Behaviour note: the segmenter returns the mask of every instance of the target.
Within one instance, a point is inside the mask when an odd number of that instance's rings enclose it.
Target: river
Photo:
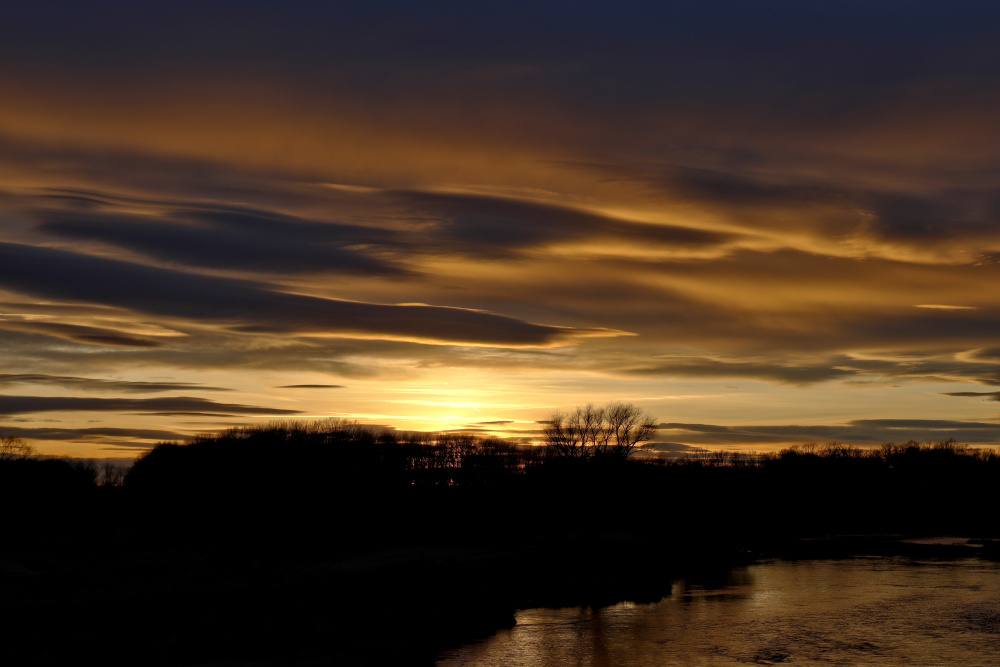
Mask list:
[[[440,667],[477,666],[649,666],[678,665],[706,667],[755,664],[808,665],[1000,665],[1000,564],[977,559],[921,560],[891,557],[865,557],[838,560],[768,561],[733,570],[725,580],[709,585],[675,581],[670,595],[653,604],[624,603],[602,608],[527,609],[517,613],[517,626],[440,656]]]

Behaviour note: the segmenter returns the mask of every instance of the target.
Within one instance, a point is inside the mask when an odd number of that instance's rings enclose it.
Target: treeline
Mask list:
[[[761,468],[790,465],[843,465],[875,467],[886,469],[944,465],[948,467],[956,464],[975,467],[1000,465],[1000,454],[996,450],[976,448],[951,440],[946,440],[930,444],[923,444],[913,440],[903,444],[885,443],[876,447],[861,447],[835,442],[819,445],[815,443],[791,446],[776,452],[765,453],[724,451],[700,453],[676,458],[674,463],[714,467],[757,467]]]
[[[992,488],[1000,477],[1000,454],[949,441],[926,445],[913,442],[868,448],[839,444],[797,446],[773,453],[716,452],[674,458],[565,455],[566,448],[527,445],[464,434],[423,434],[374,429],[343,421],[329,420],[315,423],[276,423],[236,428],[183,443],[161,443],[138,458],[130,468],[103,469],[87,463],[20,456],[0,458],[0,489],[9,498],[45,500],[46,505],[100,487],[99,503],[143,508],[143,515],[129,518],[136,525],[156,523],[159,533],[174,536],[190,533],[236,540],[244,530],[256,535],[275,529],[291,541],[337,541],[310,528],[319,518],[332,527],[343,546],[503,535],[527,539],[550,534],[624,529],[658,540],[676,530],[695,536],[718,533],[743,544],[774,537],[866,532],[957,532],[995,534]]]
[[[978,449],[949,440],[930,444],[911,442],[864,448],[839,443],[799,445],[771,453],[718,452],[674,461],[667,466],[691,471],[690,480],[699,479],[705,484],[721,489],[713,509],[720,514],[740,507],[751,529],[743,531],[743,542],[759,544],[800,537],[845,534],[908,534],[1000,537],[1000,524],[993,510],[996,483],[1000,477],[1000,454],[991,449]]]
[[[234,499],[263,518],[293,502],[314,510],[326,507],[345,535],[351,532],[373,539],[389,531],[398,538],[434,540],[494,535],[532,539],[540,535],[625,530],[659,540],[676,529],[701,540],[710,535],[747,543],[782,535],[792,536],[861,532],[995,532],[992,489],[1000,476],[1000,456],[991,450],[976,449],[950,441],[924,445],[912,442],[865,449],[841,444],[799,446],[767,454],[721,453],[676,458],[563,456],[557,448],[519,445],[498,439],[452,434],[433,436],[372,430],[340,421],[306,425],[269,425],[234,429],[185,444],[162,444],[138,459],[125,479],[125,488],[144,496],[150,505],[183,492],[188,502],[205,503]]]
[[[162,442],[131,461],[39,457],[33,448],[13,438],[4,438],[0,451],[0,490],[21,492],[125,485],[146,490],[235,484],[261,489],[273,488],[293,479],[300,486],[307,476],[320,485],[334,482],[339,478],[376,485],[467,486],[495,483],[535,472],[542,467],[582,470],[607,467],[622,470],[621,456],[603,457],[595,455],[585,461],[565,461],[582,456],[559,447],[520,444],[499,438],[460,433],[401,432],[371,428],[342,420],[326,420],[312,423],[290,422],[238,427],[216,434],[203,434],[183,443]],[[839,443],[795,445],[775,452],[703,451],[672,456],[642,455],[629,459],[628,466],[712,469],[750,469],[838,475],[894,471],[898,474],[918,472],[945,477],[957,470],[974,475],[1000,473],[1000,453],[948,440],[930,444],[915,442],[865,447]]]
[[[284,486],[328,488],[346,485],[385,489],[402,486],[472,486],[496,483],[527,472],[549,458],[544,448],[514,444],[499,438],[484,438],[466,434],[407,433],[366,427],[341,420],[328,420],[312,423],[278,423],[232,428],[219,434],[199,436],[186,443],[162,443],[138,458],[123,480],[128,487],[168,492],[179,484],[208,491],[219,486],[244,487],[265,490]]]

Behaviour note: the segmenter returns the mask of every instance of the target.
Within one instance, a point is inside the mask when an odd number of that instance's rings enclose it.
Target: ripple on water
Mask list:
[[[975,560],[921,561],[893,558],[861,558],[844,560],[760,563],[736,572],[726,585],[710,589],[678,581],[670,596],[655,604],[622,604],[604,608],[533,609],[520,611],[516,627],[443,655],[439,663],[442,667],[519,665],[588,666],[634,665],[638,667],[670,665],[714,666],[758,664],[763,665],[976,665],[995,664],[1000,646],[1000,564]]]

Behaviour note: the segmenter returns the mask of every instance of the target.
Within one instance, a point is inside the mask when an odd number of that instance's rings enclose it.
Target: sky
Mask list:
[[[131,457],[160,442],[262,421],[343,418],[404,430],[471,432],[533,441],[551,415],[589,403],[632,401],[662,424],[648,451],[682,453],[706,448],[762,451],[799,443],[963,442],[981,446],[1000,444],[1000,6],[995,1],[523,2],[52,2],[4,3],[0,32],[0,435],[18,436],[52,455]]]

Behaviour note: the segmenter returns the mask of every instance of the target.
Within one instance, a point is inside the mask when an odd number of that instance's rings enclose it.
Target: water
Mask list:
[[[519,611],[516,627],[442,655],[441,667],[476,666],[720,666],[756,664],[807,665],[1000,665],[1000,564],[972,559],[925,561],[880,557],[821,561],[767,562],[733,571],[724,584],[710,588],[677,581],[670,596],[654,604],[625,603],[603,608],[534,609]]]

